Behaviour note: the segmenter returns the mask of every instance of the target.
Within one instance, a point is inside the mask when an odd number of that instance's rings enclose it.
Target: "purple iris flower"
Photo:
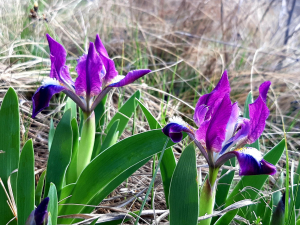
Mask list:
[[[25,225],[40,225],[47,224],[48,217],[48,213],[47,209],[49,201],[49,197],[46,197],[37,207],[36,209],[32,211],[32,212],[28,218]]]
[[[89,46],[88,54],[83,56],[78,59],[78,63],[76,69],[78,76],[75,82],[72,79],[70,75],[68,66],[66,64],[66,59],[67,53],[63,46],[57,42],[47,34],[46,36],[49,44],[51,65],[50,78],[44,80],[43,84],[35,93],[32,98],[33,108],[32,117],[34,117],[45,108],[49,106],[49,102],[53,95],[62,91],[74,101],[85,113],[91,113],[107,93],[114,87],[121,87],[131,83],[152,71],[147,69],[130,71],[126,76],[119,75],[115,67],[114,61],[110,59],[107,52],[98,35],[96,35],[96,39],[94,43],[91,42]]]
[[[261,152],[254,148],[250,147],[243,147],[247,144],[254,143],[260,136],[265,128],[266,120],[269,115],[269,110],[266,103],[267,93],[271,83],[269,80],[261,84],[259,88],[259,97],[249,107],[250,120],[239,116],[240,112],[237,102],[232,104],[230,98],[230,88],[227,71],[225,71],[217,85],[211,93],[201,96],[195,108],[194,121],[199,129],[194,129],[180,118],[176,117],[171,120],[170,123],[163,128],[163,132],[175,143],[181,141],[183,136],[181,132],[186,132],[191,137],[206,159],[210,167],[218,168],[226,162],[229,158],[237,157],[240,167],[239,175],[252,175],[265,174],[274,175],[276,172],[276,167],[263,159]]]

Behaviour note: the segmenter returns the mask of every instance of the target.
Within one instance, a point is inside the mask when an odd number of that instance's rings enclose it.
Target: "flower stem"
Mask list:
[[[95,115],[93,111],[92,113],[88,114],[87,113],[83,113],[84,117],[84,119],[79,146],[77,158],[77,177],[80,177],[79,176],[83,170],[89,163],[91,159],[91,155],[92,155],[95,138]]]
[[[216,186],[216,181],[219,169],[220,168],[209,167],[209,172],[208,177],[202,187],[200,192],[199,211],[199,216],[202,216],[212,214],[215,202]],[[205,220],[201,220],[198,224],[199,225],[210,225],[211,221],[211,218]]]

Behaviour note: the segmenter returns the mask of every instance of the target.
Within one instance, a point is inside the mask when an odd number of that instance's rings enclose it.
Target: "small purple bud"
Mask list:
[[[47,209],[49,201],[49,197],[46,197],[38,206],[35,210],[34,216],[36,224],[37,225],[43,225],[43,224],[45,220],[46,218],[47,220],[48,214]]]

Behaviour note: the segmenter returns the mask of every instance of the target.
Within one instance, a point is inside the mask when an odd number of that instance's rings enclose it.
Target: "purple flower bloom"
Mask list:
[[[32,211],[32,212],[28,218],[25,225],[40,225],[47,224],[48,217],[48,213],[47,209],[49,201],[49,197],[46,197],[37,207],[36,209]]]
[[[49,106],[49,102],[53,95],[62,91],[67,95],[85,112],[91,113],[97,105],[110,90],[114,87],[121,87],[131,83],[143,76],[152,71],[147,69],[130,71],[126,76],[119,75],[115,67],[113,60],[109,58],[107,52],[98,35],[96,37],[95,43],[90,42],[88,54],[83,56],[78,59],[78,63],[76,69],[78,76],[75,82],[72,79],[69,72],[69,69],[66,65],[66,59],[67,53],[63,46],[53,39],[47,34],[46,36],[49,44],[51,65],[50,78],[44,80],[43,84],[35,93],[32,98],[33,108],[32,117],[34,117],[45,108]]]
[[[270,81],[264,82],[259,89],[259,96],[254,103],[249,105],[249,111],[250,119],[239,117],[239,109],[237,103],[231,103],[230,96],[230,86],[226,70],[217,85],[211,93],[201,96],[195,108],[194,119],[195,123],[199,128],[195,130],[181,120],[177,118],[162,129],[164,134],[171,138],[173,142],[179,142],[182,138],[182,132],[187,132],[194,141],[206,159],[209,165],[217,168],[224,164],[229,159],[233,157],[237,157],[240,167],[240,175],[250,175],[265,174],[274,175],[276,172],[276,167],[264,160],[261,154],[257,149],[249,147],[242,147],[248,144],[254,143],[260,136],[265,128],[266,120],[270,114],[266,104],[267,93],[271,83]]]

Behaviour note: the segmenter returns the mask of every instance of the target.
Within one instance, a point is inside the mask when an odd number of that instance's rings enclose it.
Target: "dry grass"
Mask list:
[[[144,85],[135,84],[125,89],[125,99],[137,89],[141,89],[147,106],[158,119],[165,116],[163,112],[167,112],[167,117],[177,114],[191,120],[195,103],[200,95],[209,91],[216,83],[224,69],[228,69],[232,90],[232,101],[238,101],[241,109],[250,89],[256,97],[259,84],[269,79],[272,83],[268,105],[271,111],[265,131],[261,139],[264,150],[273,146],[283,137],[283,122],[287,131],[290,125],[292,128],[287,132],[288,148],[293,160],[298,160],[299,136],[299,120],[298,116],[300,91],[298,74],[300,70],[299,55],[300,34],[298,24],[300,20],[300,5],[296,5],[290,24],[288,22],[289,14],[281,4],[281,1],[219,0],[198,1],[186,0],[103,1],[97,0],[82,1],[78,0],[39,1],[41,19],[45,15],[47,21],[29,18],[29,9],[33,7],[33,1],[4,1],[0,2],[0,102],[9,85],[17,90],[21,101],[22,126],[23,142],[28,138],[34,138],[35,145],[37,168],[44,168],[47,157],[47,134],[49,127],[49,115],[59,119],[63,102],[61,98],[54,99],[51,110],[39,115],[35,121],[30,118],[31,106],[31,96],[42,79],[49,74],[49,60],[48,49],[45,38],[45,33],[49,33],[63,43],[69,54],[68,63],[74,76],[75,59],[86,51],[89,41],[93,41],[96,33],[99,33],[110,55],[114,57],[120,73],[125,73],[133,68],[148,67],[156,71],[144,79]],[[139,182],[134,183],[135,176],[129,179],[134,185],[128,187],[133,190],[148,186],[148,176],[139,177]],[[124,91],[115,91],[115,95],[110,95],[108,106],[111,115],[115,114],[117,105],[111,96],[117,96]],[[136,132],[144,131],[148,128],[147,123],[138,117]],[[163,202],[163,197],[159,195],[158,203]],[[291,0],[287,7],[291,7]],[[143,179],[147,180],[141,185]],[[146,171],[145,167],[141,173]]]

